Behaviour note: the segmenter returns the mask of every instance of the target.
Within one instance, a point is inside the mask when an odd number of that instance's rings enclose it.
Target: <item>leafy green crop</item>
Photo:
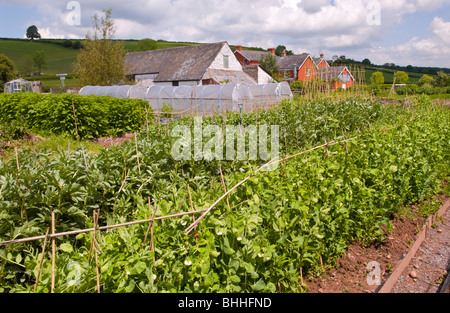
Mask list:
[[[0,99],[0,123],[10,123],[14,121],[19,121],[31,129],[35,129],[56,134],[63,134],[76,138],[77,132],[80,138],[89,139],[138,131],[144,123],[145,111],[144,101],[133,99],[117,99],[109,97],[68,95],[24,94],[1,94]],[[75,126],[75,116],[77,126]]]
[[[328,142],[354,138],[345,143],[329,146],[280,163],[277,170],[257,173],[216,206],[190,234],[183,232],[193,221],[192,216],[188,215],[154,221],[154,252],[150,247],[150,238],[144,243],[148,228],[148,223],[112,229],[96,233],[99,246],[98,262],[102,292],[276,292],[280,289],[285,292],[303,291],[305,287],[300,284],[300,276],[320,271],[323,266],[331,266],[354,239],[367,243],[384,240],[393,213],[406,204],[419,202],[438,191],[441,180],[448,176],[450,164],[450,109],[433,105],[424,97],[414,106],[407,109],[385,106],[365,100],[353,100],[336,103],[325,101],[304,104],[284,102],[278,107],[267,111],[244,115],[244,124],[261,123],[280,125],[281,153],[288,155]],[[137,150],[134,142],[104,149],[95,157],[82,150],[43,152],[21,151],[18,156],[20,167],[18,172],[15,160],[0,161],[0,241],[43,235],[49,226],[51,211],[56,212],[56,232],[93,227],[92,212],[100,209],[100,226],[149,219],[148,197],[156,217],[209,208],[224,192],[220,177],[221,169],[228,190],[251,174],[261,165],[261,161],[205,161],[175,161],[170,154],[173,139],[153,124],[147,137],[146,128],[138,135]],[[96,274],[93,256],[87,261],[92,241],[92,233],[57,238],[56,279],[56,292],[96,292]],[[0,247],[0,290],[4,292],[32,292],[38,271],[42,245],[43,240]],[[47,248],[37,292],[50,292],[51,251]],[[224,117],[216,116],[204,120],[204,124],[239,124],[239,115],[231,113]],[[171,127],[180,122],[191,126],[192,121],[187,118],[172,123]]]

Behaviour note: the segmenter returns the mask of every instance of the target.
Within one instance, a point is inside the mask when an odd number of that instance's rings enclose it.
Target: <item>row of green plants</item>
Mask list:
[[[307,286],[301,284],[301,275],[313,274],[334,263],[353,240],[360,240],[368,244],[384,240],[390,228],[390,217],[403,205],[420,201],[437,192],[442,179],[448,175],[450,154],[449,130],[450,112],[448,108],[432,105],[428,98],[420,98],[415,105],[407,109],[383,105],[362,99],[333,102],[324,100],[313,102],[298,103],[286,101],[267,111],[242,115],[243,126],[254,124],[280,125],[280,152],[282,157],[328,142],[350,139],[279,163],[277,170],[254,173],[262,161],[174,160],[170,153],[175,139],[169,136],[164,128],[154,123],[140,132],[137,141],[104,149],[97,155],[88,154],[82,148],[75,151],[20,151],[18,158],[0,162],[0,241],[43,235],[50,225],[52,211],[56,212],[56,232],[93,227],[93,210],[100,210],[99,225],[113,224],[149,218],[148,198],[156,217],[208,208],[224,193],[220,171],[228,190],[253,173],[253,177],[218,204],[189,235],[183,231],[193,222],[192,216],[182,216],[156,221],[154,225],[153,250],[151,246],[147,223],[98,232],[100,285],[101,292],[277,292],[307,291]],[[56,238],[56,292],[96,292],[96,264],[92,253],[88,259],[92,241],[92,232]],[[32,292],[38,272],[43,240],[0,246],[0,292]],[[36,292],[49,292],[51,287],[51,248],[47,247]],[[239,114],[231,113],[224,116],[215,116],[203,120],[204,124],[236,125],[241,122]],[[180,124],[193,125],[193,119],[185,118],[172,123],[168,129]]]
[[[132,99],[116,99],[108,97],[92,96],[88,97],[70,94],[60,95],[38,94],[14,94],[0,94],[0,123],[5,125],[13,123],[19,124],[31,131],[42,131],[58,135],[66,135],[74,138],[78,135],[79,139],[90,139],[136,131],[146,123],[146,107],[142,100]]]

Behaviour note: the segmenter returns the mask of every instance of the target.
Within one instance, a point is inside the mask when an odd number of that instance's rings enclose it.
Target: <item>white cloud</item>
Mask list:
[[[394,46],[386,48],[379,47],[371,50],[371,60],[381,63],[392,62],[401,65],[416,65],[425,66],[450,67],[450,59],[447,57],[450,56],[450,21],[446,22],[441,17],[435,17],[430,24],[429,27],[431,34],[428,38],[420,38],[416,36],[404,43]]]
[[[374,63],[380,55],[389,56],[395,64],[404,60],[404,55],[416,53],[433,54],[427,50],[437,47],[446,50],[442,43],[449,44],[450,36],[449,24],[441,18],[435,19],[430,24],[431,34],[429,38],[409,38],[404,43],[390,48],[381,48],[383,35],[389,32],[402,22],[405,17],[418,12],[437,10],[445,4],[450,4],[450,0],[378,0],[380,11],[380,25],[369,25],[366,18],[373,8],[367,5],[373,1],[355,0],[153,0],[149,1],[137,0],[118,1],[102,0],[95,1],[79,0],[81,11],[81,25],[68,25],[66,4],[70,1],[47,0],[36,6],[41,18],[25,21],[24,23],[34,22],[46,37],[83,38],[91,27],[91,16],[105,8],[112,8],[116,24],[116,38],[138,39],[145,38],[185,41],[212,42],[225,40],[232,44],[238,44],[267,48],[282,44],[297,53],[308,52],[316,54],[323,50],[328,56],[336,54],[343,54],[356,59],[365,58],[369,53]],[[28,5],[35,2],[29,0],[17,0],[20,5]],[[396,51],[402,51],[402,56],[397,55]]]

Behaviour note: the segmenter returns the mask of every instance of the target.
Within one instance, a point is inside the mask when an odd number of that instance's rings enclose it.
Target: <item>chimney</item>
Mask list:
[[[268,51],[270,53],[274,55],[275,55],[275,48],[269,48]]]
[[[236,45],[235,47],[236,51],[238,51],[242,52],[242,46],[240,45]]]
[[[281,57],[285,57],[286,55],[286,50],[285,50],[281,53]]]
[[[321,53],[320,56],[321,59],[325,58],[324,57],[324,53]]]

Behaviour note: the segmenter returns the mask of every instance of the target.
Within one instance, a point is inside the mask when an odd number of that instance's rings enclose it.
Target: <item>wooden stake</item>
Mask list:
[[[77,122],[75,110],[74,102],[72,101],[73,112],[75,124],[76,134],[77,144],[79,144],[79,137],[78,133]]]
[[[52,238],[52,266],[51,285],[51,293],[54,293],[55,279],[55,259],[56,245],[55,238]],[[52,211],[51,216],[51,221],[52,219],[51,226],[51,231],[53,235],[55,232],[55,215],[54,211]]]
[[[93,214],[94,227],[93,238],[93,243],[95,256],[96,270],[97,288],[97,293],[100,293],[100,287],[99,274],[98,259],[98,255],[97,246],[95,245],[96,239],[96,233],[98,218],[98,212],[97,215],[94,209]]]
[[[223,186],[224,192],[227,193],[226,185],[225,184],[223,174],[221,169],[221,165],[219,165],[219,169],[221,177],[221,181]],[[226,200],[229,211],[231,211],[231,210],[228,197],[227,195]]]
[[[45,250],[47,242],[48,234],[50,229],[48,227],[46,233],[45,237],[44,242],[42,249],[42,253],[41,256],[40,263],[38,271],[34,288],[34,291],[36,291],[38,283],[40,276],[42,266],[43,262],[44,254],[45,254]]]
[[[137,140],[137,134],[135,131],[135,143],[136,151],[137,161],[139,174],[141,174],[140,166],[139,157],[138,149]]]
[[[17,147],[15,147],[15,151],[16,163],[18,174],[19,176],[20,174],[20,170],[18,156],[18,151]]]

